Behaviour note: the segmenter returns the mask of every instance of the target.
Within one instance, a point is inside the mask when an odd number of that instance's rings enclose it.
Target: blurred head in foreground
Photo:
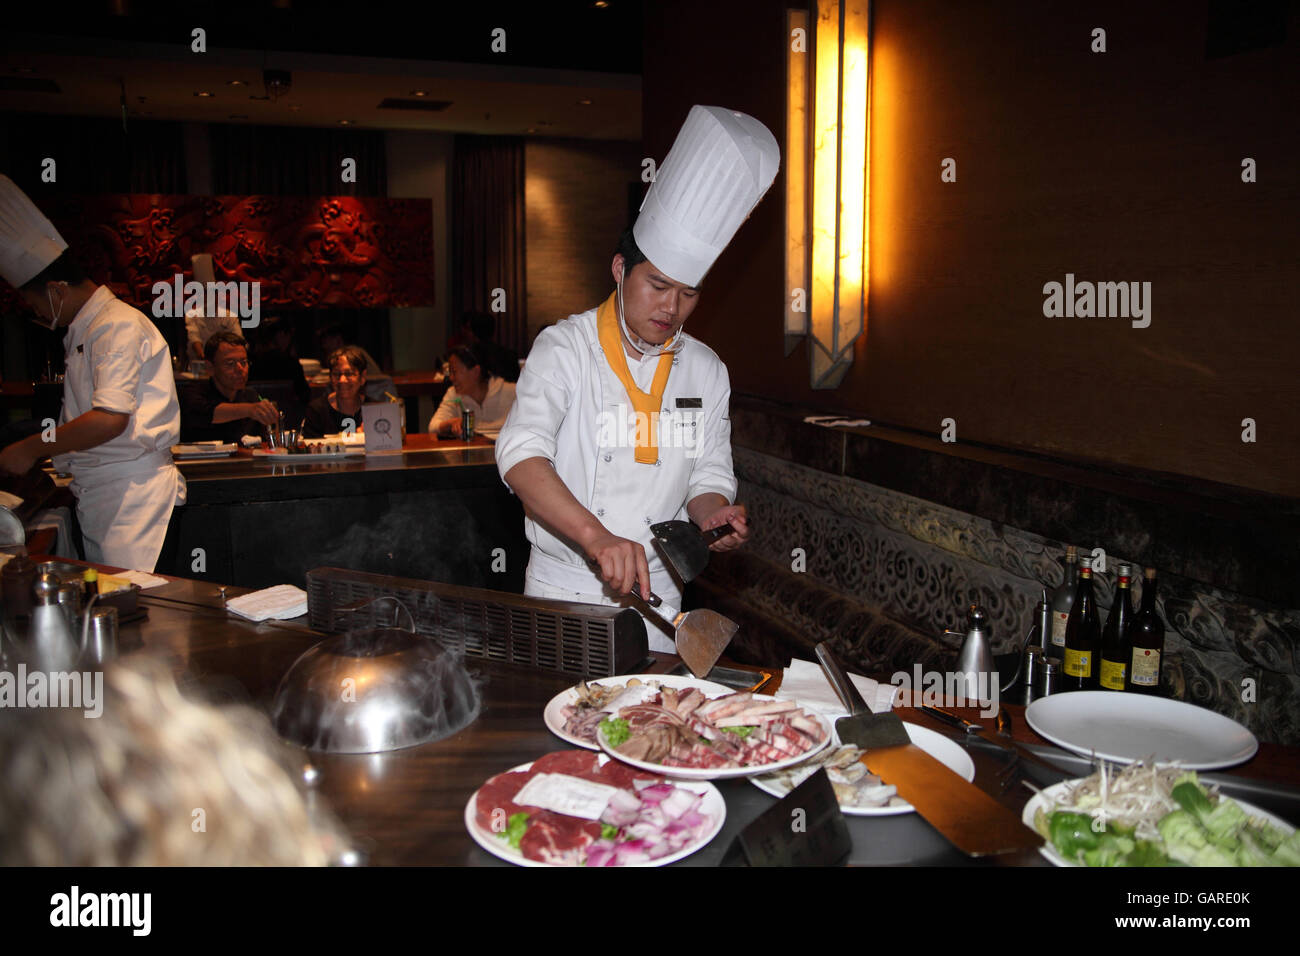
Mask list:
[[[264,716],[250,707],[215,707],[184,699],[168,669],[159,661],[137,656],[105,670],[102,717],[89,719],[78,708],[8,709],[0,713],[0,865],[123,866],[325,865],[337,861],[348,848],[346,835],[331,815],[310,805],[287,761],[288,752]]]

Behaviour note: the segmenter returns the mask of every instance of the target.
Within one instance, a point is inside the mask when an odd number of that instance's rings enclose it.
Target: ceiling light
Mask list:
[[[194,95],[201,98],[210,98],[214,96],[213,92],[207,91],[196,91]]]

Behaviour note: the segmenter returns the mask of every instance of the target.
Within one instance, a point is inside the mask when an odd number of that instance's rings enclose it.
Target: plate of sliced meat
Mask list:
[[[829,744],[833,732],[828,719],[793,702],[741,691],[703,700],[666,687],[646,701],[622,707],[601,721],[597,728],[597,741],[608,754],[633,766],[675,778],[701,780],[740,777],[772,772],[803,762]]]
[[[622,707],[644,702],[659,693],[662,688],[669,688],[679,692],[694,690],[699,694],[699,702],[733,693],[733,689],[724,685],[687,676],[640,674],[610,677],[588,682],[582,681],[558,694],[546,705],[543,716],[548,729],[567,742],[588,749],[601,750],[596,738],[596,729],[600,722]]]
[[[477,790],[466,805],[465,822],[470,836],[486,851],[502,859],[523,866],[661,866],[680,860],[707,845],[722,828],[726,812],[725,802],[717,789],[706,782],[665,780],[661,775],[639,770],[591,750],[558,751],[490,778]]]

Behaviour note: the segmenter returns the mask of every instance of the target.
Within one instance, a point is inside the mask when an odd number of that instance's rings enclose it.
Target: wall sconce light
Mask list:
[[[812,387],[835,388],[852,362],[854,342],[865,330],[868,275],[869,0],[816,0],[816,23],[809,25],[810,11],[788,9],[787,88],[786,304],[785,311],[786,355],[802,337],[808,338]]]

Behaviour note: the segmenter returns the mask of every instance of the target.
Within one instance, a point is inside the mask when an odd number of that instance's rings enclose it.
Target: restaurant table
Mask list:
[[[288,583],[301,586],[309,569],[328,565],[521,593],[528,552],[522,508],[498,475],[492,442],[484,438],[440,440],[424,433],[410,433],[400,451],[342,457],[337,460],[297,462],[292,454],[257,458],[245,449],[228,458],[177,462],[187,482],[187,503],[175,510],[159,572],[251,587]]]
[[[548,699],[576,682],[573,676],[469,657],[465,665],[481,682],[483,711],[472,724],[442,741],[382,754],[328,755],[300,751],[303,763],[318,770],[317,791],[337,813],[370,865],[508,865],[477,846],[466,831],[464,813],[471,795],[487,778],[569,745],[547,731],[541,714]],[[121,646],[132,653],[145,648],[168,659],[183,682],[223,701],[246,701],[269,711],[277,683],[296,657],[323,637],[306,626],[305,619],[254,624],[223,611],[217,586],[178,578],[141,596],[149,619],[121,627]],[[973,861],[957,852],[917,814],[886,817],[845,817],[853,845],[848,863],[864,865],[1049,865],[1036,850]],[[1295,809],[1300,777],[1300,750],[1264,743],[1253,759],[1225,772],[1201,775],[1226,787],[1247,788],[1236,793],[1299,824]],[[674,865],[717,866],[740,830],[777,801],[743,779],[715,781],[728,806],[723,830],[706,847]],[[1019,784],[1001,792],[996,773],[1002,762],[979,749],[969,751],[977,769],[975,782],[1017,814],[1032,794]],[[1016,739],[1043,746],[1024,720],[1024,707],[1008,704]],[[952,731],[919,711],[900,707],[899,716],[952,737]],[[653,671],[665,671],[677,661],[670,655],[654,655]],[[1069,765],[1072,758],[1050,746],[1039,750]],[[974,719],[976,710],[958,711]],[[229,598],[244,591],[230,588]]]
[[[30,408],[35,392],[35,384],[29,380],[7,380],[0,383],[0,407],[6,408],[11,407]]]

